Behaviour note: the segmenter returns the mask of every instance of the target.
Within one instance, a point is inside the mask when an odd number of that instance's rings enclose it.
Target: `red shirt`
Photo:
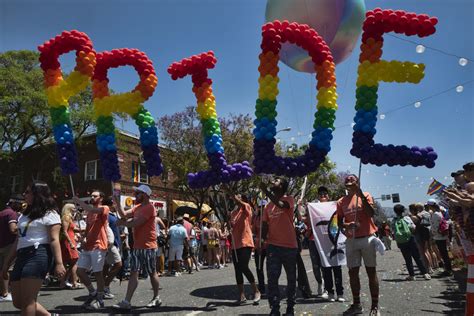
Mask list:
[[[151,203],[144,205],[139,204],[133,208],[132,212],[134,219],[141,217],[147,220],[141,225],[133,227],[133,236],[134,240],[133,249],[157,249],[157,238],[155,221],[156,213],[155,209]]]
[[[360,237],[369,236],[373,234],[378,230],[374,223],[373,218],[368,215],[363,209],[363,203],[360,197],[355,194],[352,195],[348,195],[343,197],[337,201],[337,207],[336,211],[339,219],[345,218],[343,219],[347,223],[356,221],[355,222],[359,223],[359,227],[355,231],[355,235],[353,235],[354,229],[346,229],[346,235],[348,238],[353,237]],[[373,205],[373,200],[370,194],[364,191],[364,195],[370,205]]]
[[[271,202],[265,207],[264,212],[263,221],[267,222],[269,229],[267,239],[267,243],[272,245],[289,248],[297,248],[297,244],[293,221],[294,213],[294,198],[290,196],[283,196],[280,201],[285,201],[289,204],[289,208],[280,208]]]
[[[12,208],[8,207],[7,208],[0,212],[0,248],[6,247],[14,242],[16,238],[16,235],[11,233],[9,228],[9,224],[12,223],[17,223],[18,221],[18,215]]]
[[[86,243],[83,250],[90,251],[96,249],[103,250],[107,250],[108,248],[107,227],[109,210],[108,206],[101,206],[104,210],[100,213],[87,212],[86,225]]]
[[[252,214],[252,210],[251,206],[247,203],[243,203],[243,205],[237,210],[232,211],[231,218],[232,232],[234,240],[234,245],[235,249],[247,247],[254,247],[252,235],[251,222]]]

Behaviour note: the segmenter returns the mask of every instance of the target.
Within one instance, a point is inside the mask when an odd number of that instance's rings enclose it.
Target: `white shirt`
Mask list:
[[[44,217],[36,219],[31,222],[27,215],[20,215],[18,222],[18,239],[17,250],[23,248],[32,246],[36,247],[41,244],[50,244],[50,238],[48,232],[48,226],[52,226],[54,225],[61,224],[61,220],[59,214],[54,211],[48,211]]]
[[[448,236],[444,236],[439,233],[439,227],[442,219],[442,215],[441,212],[433,212],[431,216],[431,233],[434,240],[447,240],[448,238]]]

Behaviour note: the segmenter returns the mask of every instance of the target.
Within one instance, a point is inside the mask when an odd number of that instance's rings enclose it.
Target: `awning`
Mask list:
[[[175,216],[183,215],[187,212],[191,217],[195,217],[199,215],[198,213],[197,206],[194,202],[177,200],[172,200],[172,203],[171,207],[172,211]],[[206,214],[211,211],[211,207],[207,204],[203,204],[201,208],[201,215]]]

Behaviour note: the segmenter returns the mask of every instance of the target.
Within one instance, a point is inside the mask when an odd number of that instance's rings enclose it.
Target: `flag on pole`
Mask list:
[[[446,188],[446,186],[439,182],[435,179],[434,178],[432,182],[429,186],[427,193],[429,195],[433,195],[439,193]]]

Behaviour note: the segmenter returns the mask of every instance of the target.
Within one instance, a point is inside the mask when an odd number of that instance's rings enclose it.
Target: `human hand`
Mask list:
[[[55,267],[54,272],[56,276],[62,278],[66,273],[66,271],[64,266],[61,262],[61,264],[56,264]]]

